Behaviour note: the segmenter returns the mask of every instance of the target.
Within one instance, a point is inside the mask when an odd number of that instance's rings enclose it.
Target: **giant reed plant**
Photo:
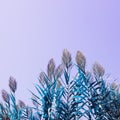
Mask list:
[[[35,85],[36,91],[36,93],[31,91],[30,91],[32,95],[31,101],[32,100],[34,106],[32,107],[26,106],[20,99],[18,103],[16,103],[15,93],[17,86],[16,80],[12,77],[10,77],[9,83],[10,91],[10,95],[7,91],[3,90],[2,91],[2,96],[4,103],[0,103],[0,116],[1,120],[7,120],[5,119],[16,120],[79,120],[83,119],[92,120],[119,120],[120,118],[120,97],[119,86],[115,83],[110,84],[106,83],[105,71],[103,67],[98,63],[94,63],[92,69],[93,67],[93,72],[88,72],[86,69],[86,59],[84,55],[79,51],[77,51],[75,60],[76,62],[77,63],[73,62],[72,57],[70,53],[67,49],[64,49],[62,56],[62,62],[56,67],[55,63],[53,59],[50,59],[47,66],[47,72],[41,72],[39,76],[39,83]]]
[[[32,114],[32,110],[31,107],[25,105],[25,104],[22,100],[18,100],[18,102],[16,102],[15,91],[16,93],[17,87],[17,83],[15,79],[16,78],[10,77],[9,79],[9,83],[10,93],[9,93],[5,90],[3,89],[1,93],[2,93],[2,96],[4,103],[1,102],[0,105],[0,120],[34,120],[35,116]]]

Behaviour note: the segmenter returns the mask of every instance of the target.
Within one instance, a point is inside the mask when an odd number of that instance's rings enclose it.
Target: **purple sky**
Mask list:
[[[87,58],[87,67],[91,70],[92,64],[96,61],[100,62],[104,67],[106,69],[106,73],[110,73],[114,81],[117,77],[119,83],[120,77],[120,69],[119,71],[120,64],[120,6],[119,8],[120,2],[119,0],[93,0],[89,1],[85,0],[59,0],[34,0],[2,0],[0,3],[0,81],[0,90],[4,88],[8,91],[8,79],[10,75],[11,75],[17,79],[18,83],[17,97],[26,101],[29,102],[30,94],[27,89],[34,90],[33,83],[36,83],[38,77],[41,70],[46,70],[46,66],[49,60],[52,56],[55,60],[57,65],[61,62],[61,55],[64,48],[67,48],[72,54],[74,60],[75,54],[77,50],[81,50]]]

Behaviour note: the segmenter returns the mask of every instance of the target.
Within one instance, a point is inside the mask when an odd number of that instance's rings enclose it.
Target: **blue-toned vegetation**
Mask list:
[[[86,69],[86,59],[84,55],[79,51],[77,51],[76,57],[75,59],[76,63],[72,61],[72,58],[70,53],[66,48],[63,52],[62,57],[62,62],[57,68],[53,59],[51,59],[48,63],[47,68],[47,72],[41,72],[39,78],[39,84],[35,84],[36,93],[31,91],[30,91],[32,95],[31,101],[32,100],[34,106],[26,106],[26,104],[21,100],[20,99],[17,103],[16,100],[15,93],[17,88],[17,84],[16,80],[12,77],[10,77],[9,82],[10,93],[9,94],[6,90],[2,90],[2,94],[3,102],[0,103],[0,120],[80,120],[84,119],[89,120],[120,120],[120,97],[119,86],[115,83],[109,84],[106,82],[105,71],[103,67],[98,63],[94,63],[92,69],[93,67],[93,72],[88,72]]]

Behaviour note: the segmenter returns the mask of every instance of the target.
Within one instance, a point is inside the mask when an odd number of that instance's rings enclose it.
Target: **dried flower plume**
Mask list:
[[[15,78],[11,77],[9,79],[9,86],[12,92],[15,93],[15,92],[17,88],[17,83]]]
[[[96,62],[96,63],[93,64],[93,72],[96,78],[102,77],[104,75],[105,71],[104,69],[100,64]]]
[[[57,80],[57,83],[56,88],[59,89],[62,85],[63,84],[59,81],[61,80]]]
[[[40,79],[39,80],[40,83],[44,84],[46,82],[44,81],[45,77],[44,74],[46,73],[42,72],[41,72],[39,76]]]
[[[70,52],[66,49],[63,50],[62,59],[63,63],[66,67],[68,69],[72,64],[72,58]]]
[[[10,101],[10,97],[7,91],[6,90],[2,90],[2,97],[5,102],[9,104]]]
[[[61,64],[56,68],[55,73],[55,79],[59,79],[57,78],[61,77],[62,74],[64,69],[63,64]]]
[[[114,82],[112,82],[111,85],[111,89],[113,89],[114,90],[118,88],[118,85]]]
[[[85,71],[86,59],[84,55],[79,51],[77,51],[76,56],[76,62],[78,66],[79,66],[82,71]]]
[[[50,59],[50,61],[48,63],[47,69],[48,77],[51,78],[54,72],[55,67],[55,63],[53,59]]]
[[[20,101],[19,99],[18,104],[20,108],[25,108],[26,107],[25,103],[21,100]]]
[[[86,78],[91,85],[94,81],[92,75],[90,71],[87,71],[86,74]]]

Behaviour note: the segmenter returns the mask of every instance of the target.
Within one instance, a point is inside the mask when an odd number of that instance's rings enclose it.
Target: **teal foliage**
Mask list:
[[[72,64],[71,62],[71,58],[69,53],[65,50],[63,54],[64,55],[69,55],[67,56],[62,56],[64,66],[63,70],[63,74],[58,78],[53,80],[53,82],[54,81],[51,87],[55,89],[52,89],[51,94],[50,92],[46,92],[46,93],[49,98],[47,99],[44,99],[45,95],[44,97],[40,96],[41,99],[42,97],[42,102],[45,103],[45,102],[50,103],[49,107],[50,108],[46,107],[47,111],[44,111],[42,116],[46,115],[47,113],[48,117],[44,120],[78,120],[84,118],[85,120],[85,118],[89,120],[115,120],[119,118],[119,110],[118,112],[119,107],[118,107],[120,102],[119,98],[120,96],[119,92],[116,91],[116,89],[112,90],[111,91],[111,87],[107,85],[105,80],[104,79],[104,70],[100,64],[95,63],[93,70],[93,74],[85,71],[85,66],[81,66],[83,61],[85,64],[85,60],[81,53],[77,56],[79,57],[83,57],[78,59],[81,61],[76,60],[77,64]],[[75,66],[76,72],[73,78],[71,80],[71,71]],[[44,89],[39,88],[40,92],[41,93],[46,91],[46,89],[50,89],[50,87]],[[58,89],[56,85],[59,80],[61,83],[59,88]],[[54,109],[53,111],[52,104],[54,100]],[[44,109],[45,105],[39,105]],[[43,74],[46,76],[43,78],[47,78],[47,74]],[[52,81],[52,80],[50,80],[45,79],[45,81]],[[68,59],[70,59],[65,61],[66,57]],[[47,102],[48,99],[51,101]],[[53,76],[55,76],[54,73]],[[38,85],[41,86],[41,85],[42,84]],[[43,80],[38,80],[41,81]]]
[[[31,102],[32,100],[34,106],[30,107],[31,106],[26,106],[23,102],[17,103],[15,98],[16,84],[15,80],[11,80],[9,84],[10,90],[10,94],[9,94],[5,91],[3,91],[2,96],[4,101],[5,102],[0,104],[0,120],[79,120],[83,119],[90,120],[120,120],[120,97],[119,86],[115,83],[108,84],[107,81],[106,83],[107,78],[105,78],[105,71],[103,67],[98,63],[93,64],[93,72],[87,72],[86,69],[86,60],[83,54],[79,51],[77,52],[76,59],[76,64],[72,62],[72,58],[71,55],[68,50],[65,49],[63,52],[62,59],[62,63],[57,67],[55,67],[55,63],[53,59],[50,60],[47,67],[47,73],[43,72],[40,73],[39,79],[39,83],[35,85],[36,93],[31,91],[30,91],[32,95]]]

